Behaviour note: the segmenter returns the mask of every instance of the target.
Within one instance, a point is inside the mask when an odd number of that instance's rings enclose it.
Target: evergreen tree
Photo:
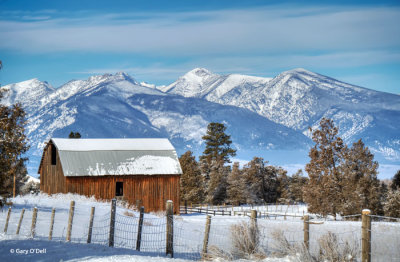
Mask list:
[[[382,209],[380,191],[380,184],[377,175],[378,163],[374,159],[373,155],[360,139],[359,141],[353,144],[353,145],[344,156],[344,161],[340,169],[343,175],[342,187],[342,191],[337,193],[342,201],[342,205],[340,209],[342,215],[349,215],[358,213],[363,209],[368,208],[375,214],[382,214]]]
[[[309,211],[326,215],[330,214],[335,215],[339,213],[343,215],[348,215],[358,213],[364,208],[369,208],[376,214],[382,214],[382,200],[381,187],[377,178],[377,173],[378,163],[374,160],[374,156],[364,144],[361,139],[357,142],[349,149],[337,135],[338,130],[330,119],[322,119],[320,125],[320,129],[313,132],[313,139],[316,144],[310,151],[309,155],[311,159],[306,168],[310,178],[304,190],[304,199],[309,205]]]
[[[308,210],[313,213],[319,213],[323,215],[331,214],[336,216],[338,206],[341,206],[341,198],[337,196],[342,190],[342,177],[339,168],[343,159],[343,154],[347,149],[341,138],[337,136],[338,130],[334,125],[333,121],[329,119],[323,118],[320,123],[320,128],[312,132],[312,139],[315,143],[314,147],[312,147],[309,153],[310,161],[305,168],[309,176],[309,181],[304,190],[304,198],[308,205]]]
[[[71,131],[70,135],[69,133],[69,138],[81,138],[81,136],[79,132],[73,132]]]
[[[388,195],[389,191],[389,188],[385,182],[381,182],[380,185],[379,194],[380,192],[380,203],[385,203],[387,200]]]
[[[246,198],[246,202],[250,204],[260,204],[264,202],[263,200],[264,190],[265,163],[262,158],[254,157],[253,160],[246,164],[243,168],[243,174],[246,185],[246,192],[245,196]]]
[[[10,196],[19,193],[19,190],[27,179],[27,171],[25,167],[26,158],[21,156],[28,150],[27,139],[24,132],[24,127],[26,123],[25,118],[25,113],[20,104],[16,104],[10,107],[0,104],[0,184],[0,196]],[[0,89],[0,103],[5,91]],[[0,70],[2,67],[2,62],[0,59]]]
[[[280,168],[277,168],[277,196],[278,202],[283,203],[290,203],[291,199],[290,198],[289,185],[290,181],[290,177],[287,176],[287,172],[284,170]]]
[[[27,152],[28,148],[24,125],[26,126],[25,113],[20,104],[16,104],[10,107],[0,105],[0,185],[0,195],[9,196],[19,193],[19,189],[27,179],[27,171],[25,165],[27,158],[23,157],[23,154]],[[0,92],[0,101],[3,96]]]
[[[180,196],[183,201],[187,201],[193,203],[202,203],[204,200],[204,184],[200,169],[196,160],[191,151],[187,151],[186,153],[182,155],[179,159],[183,174],[182,175],[180,181]]]
[[[300,169],[293,175],[292,176],[289,181],[288,191],[289,199],[295,202],[304,202],[303,197],[303,189],[305,185],[308,181],[308,178],[303,176],[302,170]]]
[[[212,161],[210,171],[209,177],[210,177],[207,189],[207,193],[206,202],[213,204],[222,204],[226,200],[227,194],[227,178],[230,171],[229,167],[225,167],[222,159],[218,161]]]
[[[252,204],[258,204],[276,202],[278,195],[278,190],[279,184],[277,180],[279,169],[272,166],[268,166],[264,165],[267,163],[263,158],[255,157],[254,156],[253,160],[246,164],[243,169],[243,176],[245,181],[246,187],[246,202]]]
[[[400,218],[400,190],[390,190],[388,193],[387,200],[384,204],[384,212],[385,216],[391,217],[395,217]]]
[[[400,170],[398,170],[396,174],[394,176],[392,180],[391,186],[392,190],[398,190],[400,187]]]
[[[245,182],[242,175],[242,172],[239,167],[239,163],[235,162],[233,165],[232,170],[229,174],[227,180],[228,185],[227,189],[227,193],[228,201],[232,204],[239,205],[246,202],[245,193],[246,195],[246,189]]]
[[[264,203],[273,203],[277,202],[277,201],[280,196],[281,192],[279,191],[280,189],[280,184],[279,177],[283,178],[285,179],[281,179],[282,184],[282,188],[286,188],[286,182],[282,182],[286,180],[287,176],[286,175],[286,171],[279,167],[269,165],[265,167],[264,184],[264,188],[263,197]]]
[[[229,135],[225,134],[226,128],[222,123],[210,123],[207,128],[207,133],[201,138],[205,141],[206,147],[201,157],[200,155],[201,169],[205,182],[207,190],[207,194],[206,201],[210,203],[221,203],[225,201],[227,194],[227,177],[230,169],[224,166],[225,163],[229,163],[229,156],[236,156],[236,150],[232,149],[230,146],[232,142]]]
[[[226,129],[225,124],[211,122],[207,128],[207,133],[201,138],[205,141],[206,147],[203,153],[199,160],[206,160],[210,165],[213,160],[218,162],[221,160],[225,163],[230,163],[229,156],[235,156],[237,151],[231,148],[231,144],[232,142],[230,136],[225,133]]]

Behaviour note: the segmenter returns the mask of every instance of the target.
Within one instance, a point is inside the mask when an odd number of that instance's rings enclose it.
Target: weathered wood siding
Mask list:
[[[179,205],[180,201],[179,196],[179,189],[180,177],[177,175],[136,175],[132,176],[126,175],[124,176],[103,176],[93,177],[89,176],[81,177],[67,177],[66,182],[67,192],[76,193],[88,196],[94,196],[98,199],[110,199],[115,198],[116,182],[123,182],[123,198],[131,204],[135,205],[138,199],[145,208],[146,212],[165,210],[167,200],[172,200],[174,203],[174,212],[179,214]]]
[[[56,156],[56,165],[51,165],[51,147],[55,145],[51,144],[45,148],[44,153],[43,160],[40,171],[40,187],[41,191],[49,194],[62,193],[75,193],[88,196],[93,196],[97,199],[104,199],[108,200],[115,197],[116,182],[123,182],[123,198],[131,204],[135,205],[137,200],[141,200],[141,204],[145,207],[146,212],[165,210],[167,200],[172,200],[174,203],[174,213],[179,213],[179,207],[180,199],[179,197],[180,175],[134,175],[112,176],[96,176],[64,177],[58,152]]]
[[[40,191],[50,194],[61,193],[66,193],[65,185],[66,183],[66,178],[64,177],[59,156],[58,151],[56,153],[56,165],[51,165],[51,148],[55,145],[51,144],[46,147],[44,153],[43,160],[40,172]]]

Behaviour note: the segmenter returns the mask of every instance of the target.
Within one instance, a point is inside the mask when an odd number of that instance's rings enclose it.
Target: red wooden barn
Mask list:
[[[139,201],[145,208],[145,212],[165,210],[166,200],[172,200],[174,204],[174,212],[179,214],[179,194],[180,176],[182,172],[176,152],[174,148],[168,139],[70,139],[52,138],[45,146],[38,172],[40,176],[40,191],[50,194],[61,193],[75,193],[88,196],[94,196],[98,199],[109,199],[116,198],[122,199],[134,205]]]

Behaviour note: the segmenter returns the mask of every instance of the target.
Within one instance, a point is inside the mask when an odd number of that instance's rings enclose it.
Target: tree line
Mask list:
[[[308,179],[302,175],[301,170],[292,176],[287,176],[287,172],[280,167],[269,165],[267,161],[260,157],[255,157],[241,168],[238,162],[231,164],[229,157],[236,156],[236,151],[231,146],[232,142],[230,136],[225,133],[226,127],[220,123],[209,123],[206,135],[202,137],[206,146],[204,151],[197,162],[193,152],[188,151],[179,158],[183,173],[181,180],[181,196],[182,200],[194,203],[205,203],[216,204],[229,203],[237,205],[246,203],[249,204],[256,204],[295,201],[296,202],[303,202],[303,188]]]
[[[236,156],[236,151],[231,147],[232,141],[230,136],[226,134],[226,127],[220,123],[210,123],[203,139],[205,143],[205,149],[198,162],[191,151],[187,151],[179,159],[183,171],[180,190],[182,200],[193,203],[221,204],[226,203],[237,205],[244,204],[284,203],[295,202],[307,203],[309,212],[316,213],[326,216],[346,215],[359,214],[363,208],[368,208],[375,214],[400,217],[400,169],[389,186],[377,178],[378,162],[374,160],[374,156],[364,144],[361,139],[348,147],[338,135],[338,129],[332,120],[323,118],[318,128],[314,130],[310,129],[314,145],[309,152],[310,161],[305,168],[308,176],[304,176],[301,170],[291,176],[287,176],[287,171],[279,167],[270,165],[261,157],[255,157],[241,168],[238,162],[230,164],[230,157]]]

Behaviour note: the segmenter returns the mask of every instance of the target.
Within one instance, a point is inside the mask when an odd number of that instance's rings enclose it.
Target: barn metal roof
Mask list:
[[[176,152],[174,148],[168,139],[68,139],[54,138],[50,140],[55,144],[58,151],[63,171],[65,176],[94,176],[117,175],[177,175],[182,174],[182,172]]]

